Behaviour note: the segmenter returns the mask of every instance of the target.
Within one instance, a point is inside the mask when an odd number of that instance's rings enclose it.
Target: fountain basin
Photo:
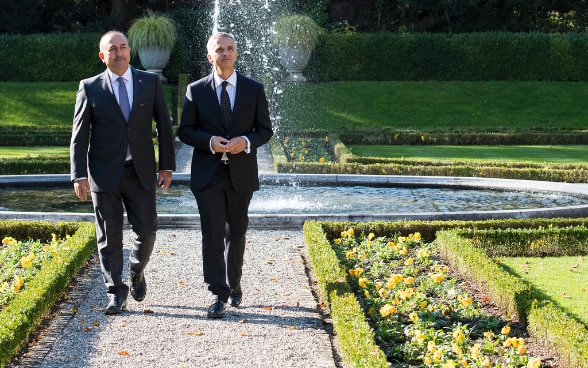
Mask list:
[[[301,227],[305,220],[328,221],[384,221],[407,220],[474,220],[520,218],[588,217],[588,185],[522,180],[458,177],[400,176],[378,175],[330,175],[308,174],[260,174],[262,190],[254,194],[250,214],[250,228],[286,228]],[[258,204],[264,202],[273,203],[277,201],[265,198],[264,187],[276,185],[290,188],[294,186],[311,187],[310,191],[318,192],[319,198],[324,187],[372,188],[440,188],[464,195],[470,200],[476,200],[467,191],[493,191],[496,196],[508,196],[507,201],[512,203],[517,202],[516,193],[532,193],[542,196],[555,196],[564,197],[566,205],[536,208],[517,208],[518,203],[508,209],[483,210],[484,204],[473,210],[454,210],[444,205],[444,211],[413,211],[410,202],[407,208],[391,205],[389,211],[383,210],[373,211],[368,204],[364,210],[348,210],[344,207],[335,209],[295,210],[288,209],[275,212],[260,209]],[[0,188],[53,187],[63,187],[70,191],[69,201],[76,201],[68,174],[63,175],[12,175],[0,176]],[[185,173],[174,174],[173,186],[183,185],[182,191],[186,196],[185,202],[193,206],[187,213],[163,213],[159,211],[160,227],[177,227],[198,228],[200,225],[195,202],[188,188],[190,175]],[[91,208],[86,213],[27,211],[0,211],[0,219],[14,219],[60,221],[95,221]],[[307,192],[298,199],[294,198],[294,202],[304,199],[311,202],[316,200],[309,198]],[[391,195],[385,192],[381,195]]]

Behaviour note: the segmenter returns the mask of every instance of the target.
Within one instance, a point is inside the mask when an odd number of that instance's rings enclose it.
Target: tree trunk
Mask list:
[[[135,0],[112,0],[112,14],[111,14],[115,21],[115,24],[118,30],[125,33],[130,25],[131,17],[137,5]]]

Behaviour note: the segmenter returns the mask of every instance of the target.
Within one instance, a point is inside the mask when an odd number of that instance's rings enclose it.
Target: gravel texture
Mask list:
[[[70,290],[66,301],[59,304],[56,315],[27,352],[10,366],[18,367],[157,367],[336,367],[330,336],[322,319],[305,271],[303,236],[301,230],[253,230],[248,233],[242,284],[244,296],[242,305],[238,308],[229,307],[224,319],[212,320],[205,316],[211,298],[203,283],[200,243],[201,235],[200,230],[166,229],[158,231],[158,238],[154,252],[146,269],[147,297],[141,304],[129,297],[127,310],[116,316],[105,316],[102,311],[106,303],[105,289],[96,259]],[[130,251],[131,232],[127,230],[124,234],[128,244],[124,250],[127,257]]]

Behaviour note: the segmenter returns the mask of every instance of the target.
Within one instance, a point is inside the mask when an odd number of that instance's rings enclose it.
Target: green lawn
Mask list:
[[[43,125],[71,126],[73,117],[76,94],[79,82],[55,82],[33,83],[22,83],[0,82],[0,125],[14,125],[18,126]],[[173,86],[164,84],[164,90],[168,103],[170,114],[172,114],[172,94]]]
[[[588,83],[582,82],[446,82],[388,81],[384,82],[342,82],[296,85],[286,88],[280,98],[282,122],[280,127],[286,130],[315,129],[332,131],[357,130],[368,127],[393,127],[399,129],[421,130],[438,129],[478,129],[491,130],[549,128],[587,129],[588,105],[585,100],[588,95]]]
[[[17,83],[1,82],[0,87],[0,125],[15,125],[19,126],[34,125],[71,125],[73,116],[75,100],[78,84],[77,82]]]
[[[384,146],[380,145],[349,145],[350,150],[355,156],[436,160],[461,161],[487,161],[549,163],[584,164],[588,163],[588,146],[582,145],[548,146],[461,146],[403,145]]]
[[[509,271],[522,278],[530,282],[553,299],[557,303],[578,318],[585,324],[588,325],[588,284],[588,262],[582,257],[574,256],[562,257],[553,257],[535,258],[531,257],[499,258],[497,260],[506,267]]]

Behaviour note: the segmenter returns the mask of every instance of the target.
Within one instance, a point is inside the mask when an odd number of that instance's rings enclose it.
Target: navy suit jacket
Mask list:
[[[180,140],[186,144],[194,147],[191,168],[191,189],[196,190],[203,189],[210,181],[221,162],[221,153],[212,153],[210,149],[210,141],[213,136],[220,136],[230,139],[241,136],[249,138],[251,153],[242,152],[236,155],[228,154],[228,160],[231,177],[234,188],[239,193],[253,192],[259,189],[259,183],[257,161],[257,148],[268,142],[273,134],[266,95],[262,84],[237,73],[237,79],[236,92],[231,122],[227,130],[222,123],[222,114],[219,101],[215,90],[214,79],[212,74],[188,85],[178,133]]]
[[[133,103],[128,123],[125,119],[115,96],[106,70],[101,74],[81,81],[77,92],[70,149],[71,169],[71,180],[88,177],[92,191],[110,191],[117,186],[123,173],[128,145],[130,147],[136,172],[143,186],[147,189],[156,187],[156,161],[152,133],[152,124],[155,119],[159,148],[159,170],[175,170],[175,154],[174,141],[167,104],[159,78],[157,74],[141,71],[131,68],[133,77]]]

